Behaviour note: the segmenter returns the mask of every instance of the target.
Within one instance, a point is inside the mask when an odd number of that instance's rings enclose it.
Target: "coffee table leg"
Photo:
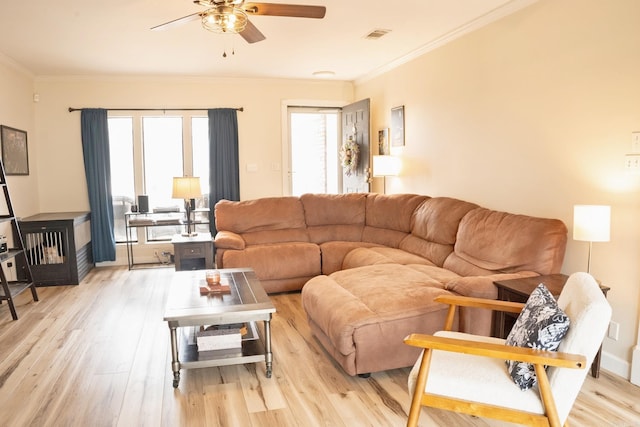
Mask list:
[[[176,388],[178,387],[180,379],[180,363],[178,357],[177,329],[177,326],[170,326],[170,339],[171,345],[172,361],[171,365],[174,377],[173,382],[173,387]]]
[[[265,340],[265,352],[266,374],[266,378],[271,378],[272,374],[272,358],[271,343],[271,339],[270,320],[264,320]]]

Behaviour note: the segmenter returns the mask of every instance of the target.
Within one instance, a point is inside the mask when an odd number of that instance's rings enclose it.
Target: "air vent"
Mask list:
[[[392,30],[384,29],[375,29],[369,33],[364,37],[367,39],[375,40],[379,39],[391,31]]]

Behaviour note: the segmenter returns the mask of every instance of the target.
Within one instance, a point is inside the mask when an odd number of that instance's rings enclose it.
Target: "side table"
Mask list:
[[[214,269],[213,242],[210,233],[198,233],[197,235],[188,237],[178,234],[174,235],[171,241],[174,247],[175,271],[207,269]]]
[[[544,283],[549,290],[557,299],[560,294],[569,276],[562,274],[553,274],[531,277],[494,281],[498,291],[498,300],[525,303],[531,293],[540,283]],[[505,339],[508,335],[514,324],[517,318],[517,314],[501,312],[494,312],[493,323],[493,336]],[[592,376],[598,379],[599,373],[602,347],[601,346],[594,359],[591,369]],[[600,285],[600,288],[606,297],[609,287]]]

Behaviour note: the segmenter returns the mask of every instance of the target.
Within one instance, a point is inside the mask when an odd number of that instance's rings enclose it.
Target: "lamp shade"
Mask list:
[[[382,176],[396,176],[399,174],[401,166],[400,158],[394,156],[388,155],[373,155],[373,176],[379,177]]]
[[[190,199],[202,197],[202,193],[200,185],[200,177],[173,177],[173,185],[172,198],[185,199]]]
[[[574,205],[574,212],[573,239],[579,241],[602,242],[608,242],[610,239],[610,216],[611,210],[610,206],[600,205]]]

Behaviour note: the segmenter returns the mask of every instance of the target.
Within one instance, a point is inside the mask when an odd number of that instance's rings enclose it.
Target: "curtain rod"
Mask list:
[[[165,111],[169,110],[170,111],[201,111],[210,109],[208,108],[108,108],[107,111]],[[80,111],[84,108],[77,108],[69,107],[68,110],[70,112]],[[237,111],[243,112],[244,111],[243,107],[235,108],[236,112]]]

